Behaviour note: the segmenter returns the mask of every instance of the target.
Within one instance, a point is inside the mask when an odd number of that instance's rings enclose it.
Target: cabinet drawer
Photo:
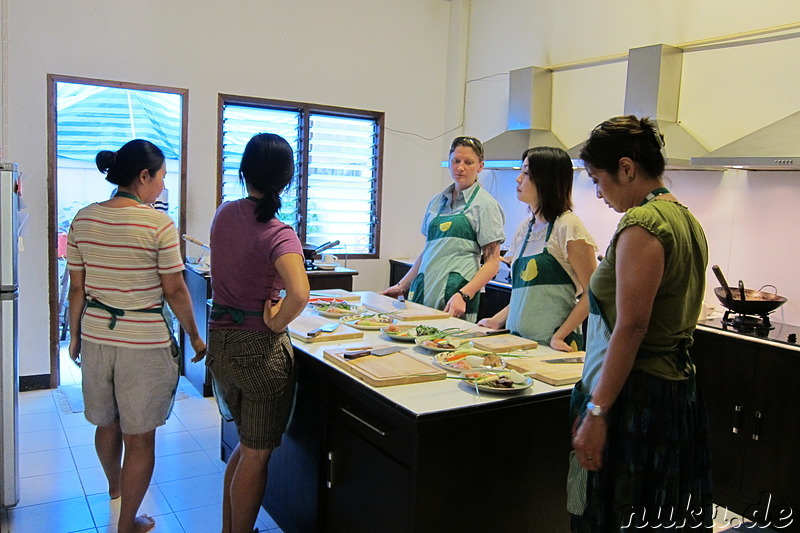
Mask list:
[[[332,390],[328,405],[328,412],[329,416],[342,423],[348,428],[401,463],[411,465],[415,459],[418,440],[413,419],[378,403],[374,401],[368,404],[340,390]]]

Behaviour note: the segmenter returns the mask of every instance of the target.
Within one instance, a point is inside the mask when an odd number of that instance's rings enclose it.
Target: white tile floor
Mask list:
[[[115,533],[119,501],[110,501],[107,494],[107,484],[93,446],[94,427],[88,423],[82,413],[73,413],[59,406],[60,393],[50,390],[20,393],[20,503],[11,509],[0,509],[0,530],[4,533],[63,533],[80,532]],[[220,459],[220,418],[213,399],[200,397],[188,382],[182,385],[183,390],[194,394],[177,401],[167,424],[156,431],[156,462],[152,482],[139,511],[155,517],[157,532],[218,533],[221,529],[222,482],[225,465]],[[62,365],[62,385],[80,382],[80,371],[70,362]],[[260,532],[281,530],[263,509],[256,524]]]

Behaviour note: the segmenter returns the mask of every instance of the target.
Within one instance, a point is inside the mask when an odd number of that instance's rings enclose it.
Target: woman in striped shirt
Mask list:
[[[171,410],[178,379],[179,362],[172,352],[172,333],[162,313],[165,299],[189,336],[196,355],[192,362],[201,361],[207,349],[200,336],[193,316],[190,297],[182,276],[183,266],[176,229],[169,216],[149,207],[163,190],[166,171],[163,152],[146,140],[132,140],[116,152],[100,151],[96,158],[97,167],[118,190],[111,200],[90,205],[77,212],[69,231],[67,257],[70,280],[69,300],[71,337],[69,350],[71,358],[81,367],[86,419],[96,425],[95,447],[108,481],[110,498],[122,497],[117,531],[124,533],[148,531],[155,526],[154,520],[146,515],[136,516],[149,484],[154,466],[155,429],[166,422]]]

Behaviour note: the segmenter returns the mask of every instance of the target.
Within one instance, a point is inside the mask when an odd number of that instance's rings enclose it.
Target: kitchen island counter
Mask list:
[[[366,331],[363,339],[308,344],[294,339],[297,367],[297,391],[293,415],[281,445],[272,455],[265,508],[285,531],[366,531],[378,528],[387,531],[481,531],[501,525],[507,530],[533,532],[568,531],[568,516],[565,509],[565,487],[570,440],[568,409],[570,386],[554,387],[535,380],[532,388],[512,395],[477,392],[464,382],[452,379],[376,388],[322,359],[324,349],[381,344],[400,344],[415,359],[431,362],[431,355],[412,343],[394,343],[379,332]],[[235,443],[235,427],[223,426],[223,455],[228,454]],[[470,325],[460,320],[451,318],[423,322],[440,328]],[[545,355],[557,352],[542,346],[530,354]],[[477,500],[490,512],[474,515]]]

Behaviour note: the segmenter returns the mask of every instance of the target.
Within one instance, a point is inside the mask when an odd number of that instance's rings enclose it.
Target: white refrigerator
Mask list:
[[[16,163],[0,163],[0,376],[0,454],[2,458],[0,465],[0,506],[6,507],[15,505],[19,502],[18,435],[18,289],[17,262],[18,248],[20,195],[19,176]]]

